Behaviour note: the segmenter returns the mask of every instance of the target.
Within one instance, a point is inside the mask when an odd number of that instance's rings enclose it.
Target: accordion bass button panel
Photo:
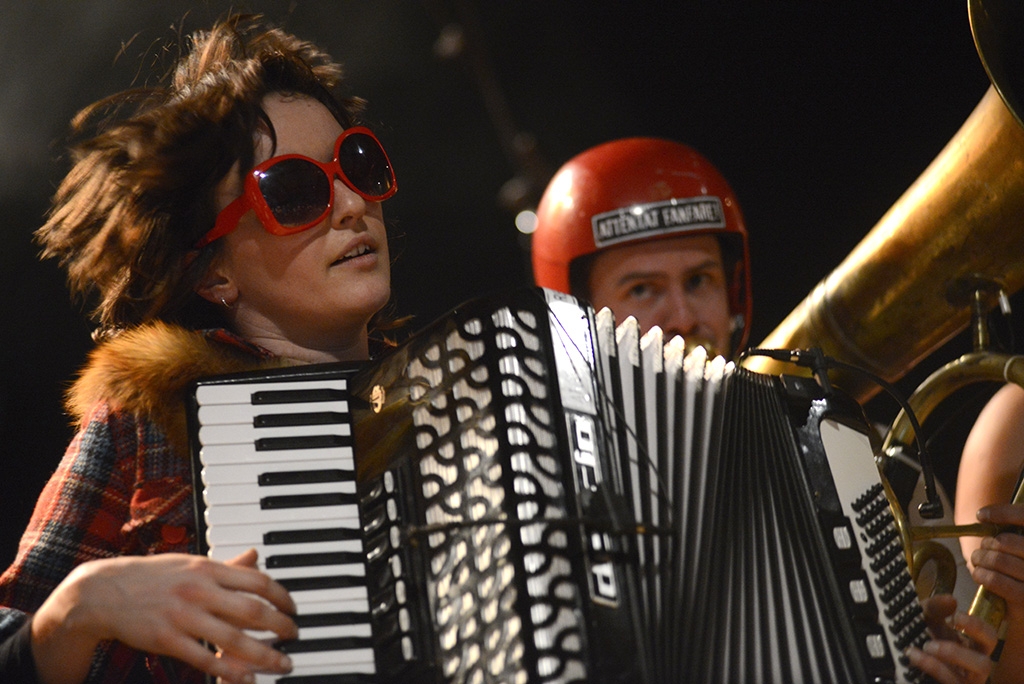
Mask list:
[[[833,553],[839,568],[853,568],[852,572],[844,576],[853,613],[876,627],[859,633],[863,648],[869,659],[889,658],[886,642],[890,643],[901,652],[896,654],[897,681],[914,681],[921,674],[908,665],[902,651],[911,645],[921,646],[926,638],[926,628],[914,586],[907,569],[905,554],[882,482],[860,464],[875,461],[867,435],[842,423],[825,418],[819,422],[821,442],[828,459],[842,513],[832,530]],[[880,632],[882,628],[889,633],[889,640]]]

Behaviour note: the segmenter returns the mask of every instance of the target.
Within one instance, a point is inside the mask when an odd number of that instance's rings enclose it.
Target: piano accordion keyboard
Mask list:
[[[199,385],[195,394],[207,554],[212,558],[225,561],[252,547],[259,552],[259,568],[288,588],[297,606],[298,639],[276,644],[292,658],[294,668],[290,676],[257,675],[257,684],[314,684],[318,682],[371,682],[376,671],[370,619],[370,609],[355,470],[347,378],[315,381],[274,381]],[[273,634],[253,634],[259,638],[274,639]]]

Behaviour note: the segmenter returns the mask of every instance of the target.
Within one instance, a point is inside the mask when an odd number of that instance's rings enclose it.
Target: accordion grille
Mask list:
[[[538,318],[529,311],[501,308],[485,320],[469,318],[415,356],[407,370],[418,457],[415,476],[426,533],[425,558],[427,590],[438,640],[440,669],[447,680],[465,682],[569,681],[586,678],[578,605],[581,599],[574,579],[570,533],[558,521],[566,518],[562,467],[553,450],[556,442],[540,335]],[[496,351],[495,358],[484,364],[481,359],[489,348]],[[499,387],[504,400],[493,401],[493,387]]]

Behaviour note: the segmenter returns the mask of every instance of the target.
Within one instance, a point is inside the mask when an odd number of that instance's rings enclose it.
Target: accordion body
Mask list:
[[[630,319],[617,327],[609,312],[595,313],[571,297],[538,288],[468,302],[418,333],[385,357],[359,368],[311,367],[199,381],[191,413],[202,552],[225,559],[255,544],[266,570],[288,586],[300,607],[298,641],[281,644],[297,664],[291,677],[259,677],[265,682],[426,682],[531,684],[543,682],[913,682],[921,677],[902,657],[902,650],[925,639],[924,624],[860,406],[806,378],[761,376],[651,332],[642,337]],[[245,434],[225,458],[250,462],[246,500],[219,504],[215,432],[243,423]],[[254,406],[224,419],[216,397],[223,387],[240,388],[241,403]],[[283,399],[273,390],[318,387],[337,382],[326,395]],[[240,545],[220,541],[219,526],[254,528]],[[300,532],[328,546],[291,546]],[[341,402],[331,409],[317,408],[316,401]]]

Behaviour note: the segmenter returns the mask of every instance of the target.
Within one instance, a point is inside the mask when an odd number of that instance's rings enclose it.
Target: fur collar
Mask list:
[[[77,424],[82,425],[97,404],[105,401],[112,409],[128,411],[141,418],[151,420],[161,428],[177,453],[187,456],[189,451],[185,406],[190,383],[202,377],[281,366],[284,362],[278,359],[262,360],[241,348],[213,341],[204,333],[158,322],[125,331],[99,345],[90,353],[87,363],[67,395],[67,410]]]

